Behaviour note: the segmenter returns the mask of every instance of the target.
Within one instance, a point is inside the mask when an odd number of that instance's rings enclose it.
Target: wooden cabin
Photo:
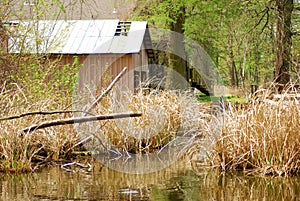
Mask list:
[[[139,87],[148,79],[156,78],[159,80],[151,82],[150,87],[157,85],[157,81],[162,87],[161,80],[168,74],[158,65],[149,65],[155,60],[148,26],[146,21],[138,21],[126,22],[114,19],[109,20],[53,20],[27,21],[10,21],[13,30],[9,32],[15,34],[9,38],[8,49],[10,53],[41,54],[48,54],[54,59],[60,58],[62,66],[68,64],[73,64],[75,55],[82,66],[79,70],[79,89],[88,88],[92,90],[105,88],[112,80],[126,66],[128,70],[119,84],[126,87],[130,90],[134,90]],[[212,90],[208,79],[202,79],[210,72],[199,72],[193,67],[187,67],[186,74],[184,87],[195,87],[205,94],[210,95]],[[199,65],[208,65],[200,61]]]
[[[10,42],[9,53],[22,53],[50,54],[53,59],[60,57],[62,65],[74,63],[74,56],[78,57],[79,61],[82,66],[79,71],[79,87],[91,86],[104,87],[125,67],[127,67],[127,72],[122,82],[132,90],[139,86],[147,77],[149,72],[148,65],[154,57],[151,43],[150,34],[147,28],[147,22],[141,21],[124,22],[117,20],[67,20],[69,21],[59,20],[55,21],[51,20],[44,20],[37,23],[30,21],[20,22],[21,26],[18,26],[18,32],[26,34],[22,40],[25,41],[25,46],[18,45],[20,37],[10,38]]]

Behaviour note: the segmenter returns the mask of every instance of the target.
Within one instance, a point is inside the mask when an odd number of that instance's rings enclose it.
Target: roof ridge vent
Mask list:
[[[130,29],[131,23],[130,21],[119,21],[117,27],[116,31],[115,32],[115,36],[127,36],[128,33]]]

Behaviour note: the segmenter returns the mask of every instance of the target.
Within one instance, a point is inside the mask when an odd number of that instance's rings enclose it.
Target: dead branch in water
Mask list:
[[[82,123],[91,121],[115,119],[133,117],[139,117],[143,114],[139,113],[117,113],[119,114],[101,115],[90,116],[80,117],[70,118],[62,119],[58,119],[50,121],[46,121],[39,124],[32,125],[24,129],[20,132],[20,135],[23,135],[32,131],[40,129],[54,126],[71,124],[78,123]]]

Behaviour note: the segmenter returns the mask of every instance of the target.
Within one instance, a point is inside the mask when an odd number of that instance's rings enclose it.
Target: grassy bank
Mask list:
[[[157,152],[163,147],[169,144],[179,134],[183,137],[187,136],[193,139],[187,143],[182,151],[194,155],[204,155],[201,147],[206,138],[212,137],[216,130],[221,131],[221,135],[209,156],[205,161],[205,165],[227,171],[241,170],[268,175],[295,175],[300,173],[300,106],[300,100],[287,94],[271,99],[273,90],[265,90],[258,99],[252,99],[241,107],[227,107],[221,117],[219,124],[212,129],[211,122],[215,117],[210,108],[211,103],[202,103],[196,100],[191,94],[186,93],[154,91],[149,94],[137,93],[133,96],[127,95],[122,99],[117,99],[112,96],[107,96],[93,112],[97,114],[105,114],[113,112],[125,111],[142,112],[144,117],[120,120],[95,122],[101,129],[101,133],[95,133],[111,143],[120,150],[132,153],[140,153]],[[18,135],[20,130],[33,124],[37,124],[43,121],[65,118],[73,114],[56,114],[52,115],[31,115],[11,120],[0,121],[1,134],[0,139],[0,172],[21,172],[32,171],[50,162],[68,161],[75,161],[77,156],[71,153],[83,150],[81,146],[75,146],[80,140],[72,125],[57,126],[44,129],[40,129],[22,136]],[[31,100],[17,84],[8,88],[2,88],[0,95],[1,116],[10,116],[35,111],[50,111],[67,109],[72,102],[71,97],[54,96],[47,98]]]
[[[217,95],[209,96],[200,93],[196,95],[197,100],[201,102],[206,102],[206,103],[210,102],[214,102],[219,101],[219,100],[221,96],[224,100],[225,101],[236,103],[245,103],[247,102],[247,98],[246,97],[242,97],[231,94],[221,95]]]
[[[300,173],[300,134],[299,130],[300,126],[300,100],[288,94],[281,95],[275,100],[269,98],[274,97],[273,90],[265,90],[257,100],[253,100],[246,105],[248,106],[238,110],[233,108],[231,111],[227,110],[224,115],[224,121],[221,138],[218,142],[210,159],[209,164],[215,167],[219,167],[223,170],[243,170],[253,172],[257,172],[266,175],[292,175]]]

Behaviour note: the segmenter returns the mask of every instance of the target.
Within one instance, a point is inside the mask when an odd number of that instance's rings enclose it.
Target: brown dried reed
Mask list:
[[[42,130],[38,130],[22,137],[19,134],[21,129],[33,124],[36,124],[45,120],[62,118],[61,115],[50,115],[45,116],[41,115],[36,115],[32,116],[26,116],[26,117],[0,121],[0,128],[1,132],[0,139],[0,172],[23,172],[32,171],[39,167],[42,163],[60,159],[64,159],[67,155],[66,151],[76,143],[79,141],[76,135],[73,131],[73,126],[60,126]],[[63,107],[55,98],[49,98],[41,100],[37,100],[34,102],[30,101],[17,84],[7,89],[3,86],[0,96],[0,102],[1,116],[11,116],[33,111],[47,111],[56,110]]]
[[[198,135],[199,129],[205,127],[205,121],[203,121],[206,115],[203,111],[200,111],[200,103],[190,93],[175,91],[161,91],[155,89],[146,94],[141,91],[133,94],[129,93],[124,93],[117,91],[117,96],[113,95],[105,99],[98,105],[97,112],[98,113],[120,112],[129,111],[142,113],[142,117],[126,119],[111,120],[106,122],[101,122],[101,132],[102,138],[110,139],[109,143],[119,149],[133,153],[142,153],[157,152],[173,140],[179,135],[184,136],[188,134]]]
[[[294,89],[291,95],[291,91],[278,95],[274,95],[274,89],[268,89],[261,92],[258,98],[248,102],[247,106],[239,110],[233,108],[224,115],[224,124],[222,130],[222,137],[218,142],[210,159],[210,164],[219,167],[223,170],[242,170],[261,173],[265,175],[280,175],[300,174],[300,168],[300,101],[297,97],[297,93]],[[277,97],[276,101],[273,97]]]

